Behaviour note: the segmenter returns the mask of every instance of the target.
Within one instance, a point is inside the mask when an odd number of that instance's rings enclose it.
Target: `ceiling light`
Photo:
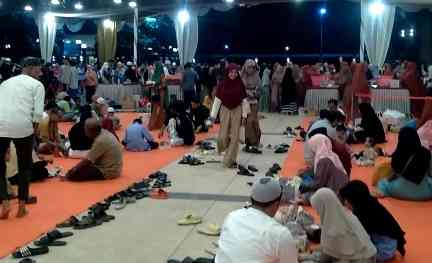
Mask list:
[[[319,11],[320,15],[322,16],[326,14],[327,13],[327,9],[325,8],[321,8]]]
[[[173,52],[178,52],[178,49],[177,48],[173,48]]]
[[[82,10],[83,9],[83,5],[79,2],[75,4],[74,7],[74,8],[78,10]]]
[[[289,51],[290,49],[289,45],[288,47],[287,45],[285,48],[285,51]]]
[[[74,42],[78,45],[81,45],[82,44],[82,40],[77,40]]]
[[[137,6],[137,2],[135,1],[131,1],[128,3],[129,7],[134,8],[138,7]]]
[[[229,49],[229,45],[225,44],[224,47],[225,49]]]
[[[400,35],[403,39],[405,36],[405,30],[401,30],[401,33]]]
[[[81,44],[81,49],[87,49],[87,44],[83,44],[85,43]]]
[[[58,0],[51,0],[51,4],[54,5],[60,5],[60,1]]]
[[[225,2],[230,4],[234,2],[234,0],[225,0]]]
[[[385,5],[380,1],[375,1],[375,2],[371,4],[369,8],[369,12],[374,16],[376,16],[382,14],[385,8]]]
[[[33,9],[31,5],[26,5],[25,4],[24,9],[26,12],[31,12]]]
[[[116,4],[121,4],[122,2],[122,0],[114,0],[112,1]]]
[[[178,12],[178,17],[177,15],[179,22],[180,20],[180,23],[184,24],[188,22],[190,18],[190,15],[188,11],[189,10],[183,9]]]

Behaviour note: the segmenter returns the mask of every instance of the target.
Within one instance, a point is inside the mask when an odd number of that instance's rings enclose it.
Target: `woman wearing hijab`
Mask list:
[[[165,120],[166,99],[165,97],[166,93],[165,86],[165,78],[164,71],[162,63],[158,62],[156,65],[154,72],[152,76],[152,80],[155,84],[156,95],[152,96],[152,110],[148,126],[149,130],[156,130],[162,128]]]
[[[417,97],[424,97],[426,94],[426,92],[422,82],[419,77],[416,64],[413,62],[407,62],[407,66],[406,71],[402,74],[401,79],[401,85],[410,91],[410,96]],[[411,103],[411,111],[414,116],[420,117],[422,113],[422,109],[424,105],[424,100],[413,100]]]
[[[308,164],[313,167],[313,178],[304,178],[304,182],[300,188],[300,192],[304,193],[304,200],[307,202],[312,194],[319,189],[325,187],[332,189],[336,193],[338,193],[340,189],[348,183],[349,178],[342,163],[337,154],[332,151],[332,144],[329,138],[321,134],[316,134],[306,142],[313,156],[313,163]],[[307,182],[308,179],[312,181]]]
[[[357,263],[375,263],[377,250],[371,241],[368,234],[356,216],[342,205],[335,193],[330,189],[326,188],[322,188],[315,193],[311,199],[311,205],[319,213],[321,224],[321,239],[320,243],[322,254],[321,263],[333,263],[342,262]]]
[[[279,110],[280,102],[281,86],[285,71],[284,67],[278,63],[276,63],[273,69],[273,73],[271,81],[271,111],[274,112],[278,112]]]
[[[294,114],[297,110],[297,100],[296,83],[293,77],[293,71],[291,67],[287,67],[283,78],[281,86],[282,86],[282,92],[281,105],[280,107],[281,111],[286,112],[290,114]]]
[[[421,142],[416,130],[410,127],[405,127],[400,130],[398,138],[398,143],[395,151],[392,155],[391,166],[394,174],[388,179],[383,179],[378,182],[378,186],[377,197],[383,197],[388,196],[403,200],[422,201],[432,199],[431,157],[431,152],[422,146]]]
[[[271,72],[267,64],[266,66],[265,64],[265,68],[263,72],[262,79],[262,92],[259,101],[259,108],[260,112],[269,112],[270,110],[270,86],[271,82],[270,81],[270,76]]]
[[[215,120],[220,108],[220,126],[218,142],[218,152],[221,153],[225,151],[223,163],[226,167],[231,168],[235,167],[238,154],[240,127],[247,117],[249,109],[247,99],[246,101],[247,96],[244,84],[239,75],[237,64],[229,64],[227,70],[227,74],[224,80],[220,81],[217,90],[211,113],[211,118]]]
[[[346,206],[351,209],[353,213],[359,220],[369,235],[377,250],[377,261],[382,262],[390,260],[394,258],[398,250],[403,257],[405,254],[405,246],[406,242],[405,237],[405,233],[396,220],[391,214],[383,205],[379,203],[377,199],[370,194],[368,187],[363,181],[355,180],[350,182],[340,190],[340,195]]]
[[[352,109],[356,109],[356,100],[353,101],[353,96],[356,94],[371,95],[366,76],[367,70],[367,65],[362,63],[353,64],[354,72],[352,79],[352,85],[347,85],[344,91],[343,100],[344,111],[347,113],[348,120],[352,120],[355,116],[350,116],[356,112],[352,113]],[[368,101],[368,99],[362,99],[362,101]]]
[[[258,113],[258,103],[261,81],[259,75],[259,70],[258,66],[255,61],[248,59],[245,63],[242,70],[240,75],[246,90],[247,100],[250,106],[250,112],[247,117],[246,121],[245,134],[246,152],[258,153],[258,147],[260,143],[261,136],[261,132],[259,124]]]
[[[361,116],[361,121],[360,125],[356,129],[354,133],[355,141],[358,143],[364,143],[368,137],[373,138],[375,143],[379,144],[386,142],[385,134],[383,126],[375,111],[372,106],[368,103],[362,103],[359,105],[359,109]]]

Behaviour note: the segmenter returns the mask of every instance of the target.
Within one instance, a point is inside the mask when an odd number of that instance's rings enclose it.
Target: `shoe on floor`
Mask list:
[[[23,247],[16,250],[16,251],[12,253],[12,256],[15,258],[23,258],[40,255],[46,254],[49,252],[49,248],[47,247],[34,248],[28,247]]]
[[[178,225],[194,225],[202,223],[202,219],[201,217],[190,214],[188,214],[183,218],[178,221]]]
[[[258,172],[259,171],[254,165],[250,165],[247,167],[248,169],[249,170],[252,172]]]
[[[198,233],[199,233],[210,236],[219,236],[221,232],[221,227],[216,224],[209,224],[202,228],[198,229]]]

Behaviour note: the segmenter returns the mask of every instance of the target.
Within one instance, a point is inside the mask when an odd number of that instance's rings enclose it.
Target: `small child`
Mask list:
[[[365,145],[365,149],[361,152],[357,154],[354,155],[357,165],[362,166],[373,166],[375,163],[375,159],[379,156],[384,156],[384,153],[381,147],[376,147],[376,145],[373,139],[374,138],[367,137],[366,140]]]

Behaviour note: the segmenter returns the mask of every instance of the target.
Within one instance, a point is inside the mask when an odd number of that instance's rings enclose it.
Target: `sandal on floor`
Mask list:
[[[194,225],[202,223],[202,218],[198,216],[195,216],[191,214],[189,214],[184,217],[184,218],[179,220],[177,223],[179,225]]]
[[[250,165],[247,167],[248,169],[249,170],[252,172],[258,172],[259,171],[254,165]]]
[[[97,220],[91,216],[84,216],[81,221],[78,222],[73,228],[76,230],[82,230],[98,226],[102,224],[102,220]]]
[[[74,235],[73,234],[72,232],[60,232],[59,230],[55,229],[55,230],[48,232],[47,235],[50,238],[54,240],[59,239],[66,238]]]
[[[21,260],[17,263],[36,263],[36,261],[30,258],[26,258]]]
[[[120,210],[126,207],[127,203],[125,197],[119,197],[121,198],[117,200],[112,202],[113,206],[115,210]]]
[[[75,226],[79,221],[75,216],[73,216],[71,217],[62,223],[58,224],[57,225],[58,228],[66,228]]]
[[[252,177],[255,176],[255,175],[247,170],[241,170],[237,172],[237,175]]]
[[[199,233],[210,236],[219,236],[221,232],[221,227],[215,224],[208,224],[205,228],[201,228],[197,230],[198,232]]]
[[[40,247],[57,246],[66,246],[67,243],[64,241],[58,241],[54,239],[49,238],[48,236],[43,236],[45,237],[40,238],[40,240],[36,241],[34,241],[34,245]]]
[[[23,247],[18,249],[11,255],[15,258],[22,258],[40,255],[46,254],[49,252],[49,248],[47,247],[34,248],[28,247]]]

